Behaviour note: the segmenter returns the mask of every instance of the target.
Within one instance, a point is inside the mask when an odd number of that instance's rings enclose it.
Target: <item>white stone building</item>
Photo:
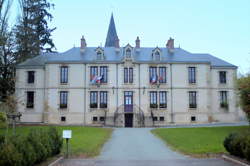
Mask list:
[[[233,122],[238,121],[240,117],[235,88],[235,80],[237,71],[237,67],[231,64],[209,54],[201,54],[191,53],[181,48],[174,48],[174,40],[170,38],[164,48],[154,47],[141,47],[139,38],[136,39],[134,47],[129,44],[123,47],[119,47],[119,41],[116,31],[114,21],[112,15],[107,36],[105,47],[88,47],[84,38],[81,39],[81,46],[72,48],[66,52],[58,53],[43,54],[19,64],[16,71],[16,94],[18,101],[18,111],[22,112],[21,122],[30,122],[56,124],[108,125],[113,126],[132,127],[155,126],[162,126],[171,123],[205,123],[217,121],[220,122]]]

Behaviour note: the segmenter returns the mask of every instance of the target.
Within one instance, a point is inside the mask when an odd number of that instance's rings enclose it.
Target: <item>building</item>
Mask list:
[[[18,102],[17,110],[22,112],[21,122],[35,122],[53,124],[105,125],[127,127],[160,126],[166,125],[172,123],[197,123],[220,122],[233,122],[239,120],[239,110],[236,103],[237,100],[235,88],[235,80],[237,71],[237,67],[231,64],[209,54],[203,54],[191,53],[181,48],[174,47],[174,39],[170,38],[167,42],[166,47],[141,47],[139,37],[136,38],[134,46],[127,44],[126,46],[120,47],[113,17],[112,14],[109,26],[105,47],[88,47],[84,37],[81,38],[81,46],[72,48],[65,52],[61,53],[55,53],[43,54],[28,60],[18,65],[16,72],[16,95]]]

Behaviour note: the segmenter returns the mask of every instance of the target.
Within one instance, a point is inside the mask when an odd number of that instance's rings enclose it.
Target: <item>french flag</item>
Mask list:
[[[103,78],[102,74],[100,77],[99,75],[96,79],[96,83],[101,83],[101,81]]]
[[[98,76],[94,75],[93,77],[92,75],[91,83],[94,84],[95,84]]]

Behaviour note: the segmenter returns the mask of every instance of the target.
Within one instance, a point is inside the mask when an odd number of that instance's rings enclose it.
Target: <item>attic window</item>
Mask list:
[[[154,59],[156,60],[160,60],[160,52],[158,51],[156,51],[154,55]]]
[[[131,58],[131,49],[128,48],[126,51],[126,58]]]
[[[103,53],[100,51],[98,51],[97,54],[97,60],[102,60],[103,58]]]

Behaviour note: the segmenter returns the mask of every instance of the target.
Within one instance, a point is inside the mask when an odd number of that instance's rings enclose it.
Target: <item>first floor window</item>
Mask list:
[[[91,82],[95,82],[98,76],[98,67],[96,66],[91,66],[90,69],[90,80]]]
[[[26,108],[34,108],[34,91],[28,91],[27,94],[27,99]]]
[[[166,83],[166,67],[159,67],[159,83]]]
[[[103,83],[107,83],[107,77],[108,67],[106,66],[101,66],[100,69],[100,74],[101,78],[100,82]]]
[[[107,108],[107,91],[101,91],[100,94],[100,108]]]
[[[189,83],[192,84],[196,83],[196,68],[194,67],[188,67],[188,75]]]
[[[133,83],[133,68],[126,68],[128,67],[124,68],[124,83]]]
[[[220,91],[220,107],[223,108],[228,108],[228,95],[227,91]]]
[[[90,108],[97,108],[98,104],[97,105],[98,101],[98,92],[97,91],[93,91],[91,92],[90,93]]]
[[[157,74],[157,67],[150,67],[149,70],[149,79],[151,80],[149,80],[151,84],[157,83],[158,78],[156,77],[158,77]]]
[[[226,71],[220,71],[219,74],[219,81],[221,84],[225,84],[226,82]]]
[[[167,96],[166,93],[167,95],[166,91],[160,91],[159,94],[159,108],[167,108]]]
[[[60,94],[60,108],[63,108],[61,109],[67,108],[68,96],[68,92],[66,91],[61,91]]]
[[[28,71],[28,80],[27,81],[29,84],[34,83],[35,79],[35,71]]]
[[[151,91],[150,94],[150,108],[158,108],[157,99],[157,92],[155,91]]]
[[[197,92],[195,91],[190,91],[189,94],[189,108],[197,108],[197,101],[196,100],[197,96]]]
[[[60,83],[64,84],[68,83],[68,66],[61,66],[60,71]]]

